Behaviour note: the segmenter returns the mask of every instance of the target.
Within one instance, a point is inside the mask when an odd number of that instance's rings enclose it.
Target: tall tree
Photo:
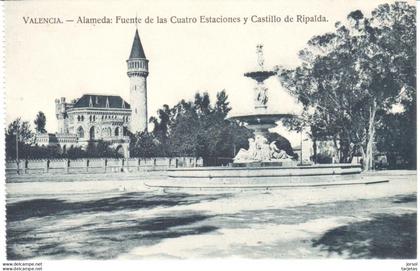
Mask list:
[[[340,150],[348,160],[353,153],[360,152],[363,156],[365,170],[373,167],[373,151],[377,127],[382,120],[380,112],[388,110],[396,103],[403,92],[415,89],[415,54],[415,8],[403,2],[397,2],[391,5],[387,4],[380,6],[373,11],[371,17],[366,17],[358,10],[350,13],[345,24],[337,23],[335,32],[313,37],[306,48],[300,51],[299,55],[302,60],[302,65],[294,69],[279,69],[279,77],[283,85],[302,102],[306,110],[305,120],[309,123],[314,137],[324,137],[340,142]]]
[[[35,129],[37,133],[45,133],[47,132],[45,128],[46,124],[46,118],[45,114],[41,111],[39,111],[37,115],[35,121],[34,119]]]
[[[225,119],[230,109],[227,93],[223,90],[217,93],[215,103],[212,104],[208,93],[196,93],[192,101],[188,101],[182,100],[170,109],[166,104],[158,112],[158,117],[153,117],[149,120],[155,125],[152,134],[142,135],[134,135],[131,141],[131,153],[135,156],[149,156],[154,155],[177,156],[198,156],[203,157],[205,165],[215,165],[221,163],[221,158],[231,158],[236,154],[235,151],[247,146],[248,142],[246,138],[251,137],[251,132],[244,127],[239,126],[236,122]]]
[[[33,143],[33,132],[31,131],[29,122],[20,120],[22,118],[18,118],[11,122],[8,126],[5,132],[6,158],[9,159],[16,159],[16,149],[18,149],[20,158],[25,156],[24,149],[25,142],[30,144]],[[18,145],[15,144],[18,143]]]

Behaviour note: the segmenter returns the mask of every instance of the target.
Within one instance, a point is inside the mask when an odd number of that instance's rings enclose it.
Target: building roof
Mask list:
[[[132,46],[131,52],[129,58],[130,59],[142,58],[145,59],[146,57],[140,39],[137,28],[136,30],[134,40]]]
[[[81,97],[81,98],[77,100],[73,107],[74,108],[87,108],[91,107],[96,108],[104,108],[125,109],[130,109],[130,105],[119,96],[109,95],[100,95],[90,94],[86,94]]]

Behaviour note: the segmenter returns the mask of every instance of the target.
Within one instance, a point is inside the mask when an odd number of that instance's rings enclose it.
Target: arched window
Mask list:
[[[84,138],[84,129],[80,126],[77,130],[77,134],[79,138]]]
[[[92,126],[89,131],[89,134],[90,140],[94,140],[95,138],[95,130],[94,126]]]
[[[81,117],[81,121],[84,121],[84,116],[82,115]]]
[[[115,136],[119,136],[119,127],[116,127],[115,130],[114,134]]]
[[[127,127],[123,127],[123,136],[127,136],[128,132],[128,131]]]
[[[79,115],[77,117],[78,122],[79,121],[81,120],[81,119]]]

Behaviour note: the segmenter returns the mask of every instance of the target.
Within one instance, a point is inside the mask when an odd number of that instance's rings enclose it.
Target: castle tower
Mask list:
[[[67,111],[67,109],[68,103],[67,105],[66,101],[65,97],[61,97],[60,99],[56,99],[55,102],[56,106],[55,107],[56,116],[58,125],[58,133],[68,133]]]
[[[147,109],[147,87],[148,65],[148,60],[145,55],[137,29],[136,30],[135,35],[130,55],[127,61],[128,75],[130,82],[130,103],[132,112],[131,116],[130,129],[132,133],[147,131],[148,118]]]

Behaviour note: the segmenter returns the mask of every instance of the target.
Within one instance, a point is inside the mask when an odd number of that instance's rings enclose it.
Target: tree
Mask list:
[[[36,125],[35,129],[37,133],[45,133],[47,132],[45,128],[46,124],[46,118],[45,114],[41,111],[39,111],[37,115],[35,121],[34,119],[34,124]]]
[[[16,159],[16,149],[19,148],[19,156],[23,158],[26,154],[24,152],[24,147],[25,143],[29,143],[29,144],[33,143],[33,132],[31,131],[29,122],[20,120],[22,118],[18,118],[11,122],[8,126],[5,132],[6,154],[6,159]],[[18,148],[16,144],[16,143],[18,143]]]
[[[170,114],[171,114],[169,106],[165,104],[163,107],[163,109],[159,109],[157,113],[158,113],[158,119],[155,117],[151,117],[149,121],[149,122],[154,124],[153,134],[157,137],[158,140],[164,144],[165,144],[168,137],[168,132],[169,127],[168,127],[170,120]]]
[[[251,131],[235,122],[226,119],[228,112],[231,110],[226,92],[223,90],[217,93],[216,100],[213,106],[208,93],[196,93],[194,97],[193,101],[188,101],[182,100],[171,108],[165,104],[162,109],[158,110],[158,117],[154,117],[150,118],[150,122],[154,124],[153,132],[133,135],[130,146],[130,153],[134,156],[146,157],[159,155],[166,156],[190,156],[203,157],[204,164],[209,165],[215,165],[220,164],[221,158],[230,158],[234,157],[236,151],[243,147],[247,147],[248,141],[247,139],[252,136]]]
[[[71,146],[63,156],[64,157],[70,159],[75,159],[86,158],[87,156],[87,152],[80,147],[75,147]]]
[[[102,140],[99,140],[95,142],[89,142],[88,145],[86,149],[86,157],[93,158],[117,158],[122,157],[122,155],[118,153],[116,149],[110,147],[110,143]]]
[[[362,154],[364,159],[364,169],[370,169],[373,165],[373,151],[377,128],[381,121],[382,111],[387,111],[396,103],[404,91],[411,91],[415,89],[416,76],[415,69],[415,8],[405,3],[397,2],[391,5],[387,4],[380,6],[373,11],[371,17],[365,17],[359,10],[349,13],[346,24],[337,23],[335,32],[313,37],[306,48],[298,53],[303,63],[295,69],[279,69],[278,75],[283,85],[300,100],[305,109],[304,120],[310,126],[313,139],[318,140],[329,139],[340,143],[340,150],[345,160],[349,161],[354,154],[358,152]]]
[[[166,153],[162,144],[155,137],[152,133],[142,132],[134,135],[132,133],[130,136],[130,155],[133,157],[147,157],[166,156]]]
[[[383,121],[379,124],[377,134],[377,142],[376,146],[379,152],[385,153],[388,159],[389,166],[392,168],[403,168],[416,169],[416,96],[414,92],[412,96],[404,96],[401,100],[402,111],[401,108],[396,112],[385,112],[382,118]]]

